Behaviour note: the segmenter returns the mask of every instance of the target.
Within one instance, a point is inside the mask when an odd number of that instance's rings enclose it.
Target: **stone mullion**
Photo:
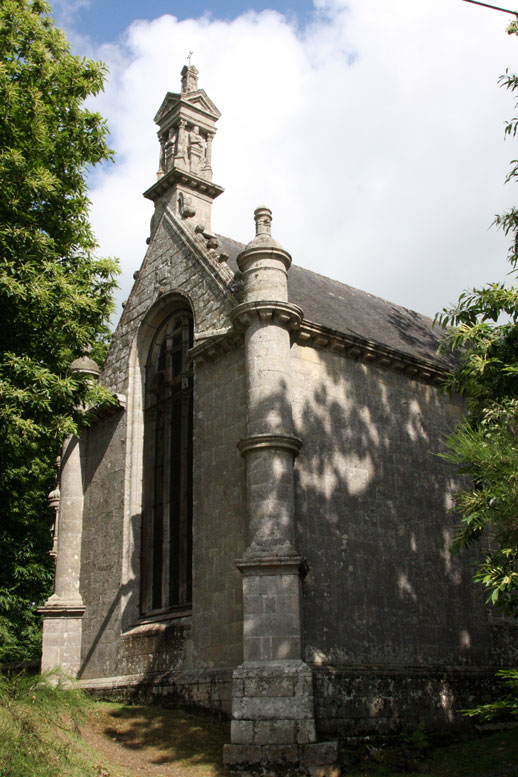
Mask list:
[[[168,401],[163,410],[164,417],[163,426],[163,470],[162,493],[162,565],[161,576],[162,580],[161,589],[161,608],[167,608],[170,604],[170,555],[171,533],[171,500],[170,489],[171,473],[173,465],[172,456],[172,440],[171,415],[172,405]]]
[[[186,604],[187,584],[187,520],[188,488],[188,469],[189,465],[188,448],[189,423],[188,422],[189,404],[190,398],[188,394],[183,394],[181,401],[181,444],[180,501],[179,530],[178,534],[179,542],[181,546],[179,556],[179,604]]]
[[[191,433],[189,419],[191,396],[189,384],[189,377],[186,373],[186,367],[188,363],[188,353],[190,345],[190,332],[189,323],[186,318],[182,323],[182,371],[181,384],[182,388],[180,418],[180,431],[181,435],[180,446],[181,455],[180,462],[181,469],[180,476],[180,507],[178,540],[180,544],[179,553],[179,604],[183,605],[187,604],[188,574],[188,537],[189,533],[188,520],[188,511],[190,502],[189,495],[189,484],[191,463],[189,453],[189,438]]]
[[[152,584],[153,550],[154,498],[155,443],[156,427],[156,409],[146,411],[144,450],[146,462],[143,468],[143,492],[145,499],[142,506],[141,553],[141,572],[142,576],[141,587],[141,599],[140,610],[141,614],[152,610]]]

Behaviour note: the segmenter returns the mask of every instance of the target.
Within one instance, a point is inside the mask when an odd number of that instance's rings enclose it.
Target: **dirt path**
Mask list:
[[[95,764],[98,777],[224,777],[222,762],[222,748],[224,743],[229,741],[229,723],[218,724],[211,718],[195,717],[184,711],[140,706],[124,706],[106,703],[99,703],[81,730],[81,737],[95,754]]]

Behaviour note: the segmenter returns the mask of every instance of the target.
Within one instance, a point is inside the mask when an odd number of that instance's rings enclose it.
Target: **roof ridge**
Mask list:
[[[416,310],[394,302],[364,289],[358,288],[338,279],[328,276],[293,262],[290,269],[297,269],[321,278],[327,281],[341,285],[355,292],[359,292],[399,310],[404,311],[409,314],[413,314],[419,316],[419,318],[430,322],[433,328],[434,323],[434,319],[426,314],[420,312]],[[216,233],[216,237],[219,237],[232,243],[237,246],[242,246],[244,251],[246,244],[229,237]]]
[[[434,319],[432,317],[411,308],[408,308],[403,305],[399,304],[361,288],[348,284],[338,279],[323,275],[323,274],[297,264],[292,264],[292,268],[294,267],[322,278],[327,281],[339,284],[353,291],[357,291],[372,298],[380,301],[398,309],[406,311],[408,313],[414,314],[433,323]]]

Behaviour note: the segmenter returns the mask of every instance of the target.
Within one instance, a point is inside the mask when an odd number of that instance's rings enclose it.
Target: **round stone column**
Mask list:
[[[296,554],[295,545],[293,462],[301,447],[301,441],[293,435],[289,379],[290,329],[299,327],[303,312],[296,305],[272,300],[244,302],[231,313],[234,326],[245,330],[246,373],[247,383],[247,437],[238,443],[238,448],[247,461],[247,506],[249,521],[249,545],[245,556],[268,553]]]
[[[300,577],[304,563],[297,551],[294,501],[294,461],[303,443],[293,435],[290,389],[290,331],[299,327],[303,316],[302,309],[288,302],[287,277],[292,258],[270,235],[271,210],[262,207],[255,210],[256,236],[236,260],[244,278],[244,301],[232,311],[231,318],[235,328],[244,332],[247,388],[247,436],[237,444],[246,461],[247,479],[248,544],[242,558],[236,562],[243,579],[243,664],[235,670],[233,677],[233,718],[231,726],[232,744],[224,746],[224,759],[228,770],[248,775],[267,767],[270,774],[286,774],[286,766],[296,767],[299,775],[312,773],[316,758],[328,766],[336,761],[336,748],[323,752],[316,740],[312,670],[302,661]]]
[[[63,447],[60,482],[60,521],[57,550],[54,594],[49,598],[47,605],[55,604],[64,605],[83,606],[83,601],[79,590],[83,508],[83,457],[81,447],[81,442],[76,436],[71,436],[65,442]]]
[[[55,581],[54,592],[39,611],[43,614],[42,671],[60,667],[68,675],[76,677],[80,671],[81,657],[82,619],[85,609],[80,591],[81,554],[83,523],[85,450],[87,440],[85,432],[83,437],[69,436],[63,444],[58,485],[59,495]],[[98,365],[87,356],[76,359],[70,366],[71,372],[85,374],[89,380],[97,380],[99,373]]]
[[[75,677],[79,673],[82,629],[82,619],[85,609],[79,588],[83,509],[83,477],[84,457],[80,439],[71,435],[64,443],[61,464],[59,518],[54,593],[40,610],[43,614],[42,671],[60,667],[68,675]]]
[[[247,461],[247,502],[249,522],[249,544],[245,557],[270,553],[296,555],[295,544],[293,462],[302,444],[293,434],[290,389],[290,330],[299,327],[303,314],[300,308],[288,302],[287,277],[292,257],[270,236],[271,212],[266,206],[255,210],[256,236],[238,258],[238,265],[243,275],[245,301],[234,309],[231,315],[234,328],[244,330],[247,389],[247,437],[239,442],[238,448]]]

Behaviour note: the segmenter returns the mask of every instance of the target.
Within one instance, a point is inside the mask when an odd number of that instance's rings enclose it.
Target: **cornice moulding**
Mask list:
[[[297,575],[304,571],[305,563],[302,557],[298,555],[280,556],[267,555],[269,556],[240,559],[236,559],[234,562],[238,570],[245,576],[270,575],[281,574],[286,575]]]
[[[404,374],[410,378],[433,384],[437,384],[441,382],[448,369],[432,363],[427,360],[421,360],[372,341],[365,340],[356,336],[338,332],[312,322],[304,320],[298,330],[294,334],[293,339],[299,346],[307,346],[322,350],[329,350],[338,355],[387,369]]]
[[[228,333],[221,336],[208,337],[200,343],[193,346],[189,352],[190,358],[199,364],[205,362],[213,361],[223,355],[237,348],[243,341],[243,335],[230,328]]]
[[[303,318],[303,312],[300,307],[292,303],[275,300],[261,300],[242,303],[232,310],[230,317],[235,328],[244,329],[251,322],[252,318],[258,317],[260,320],[282,325],[287,325],[290,330],[295,329],[299,327]]]
[[[270,433],[272,434],[257,434],[243,439],[238,442],[237,447],[242,456],[245,456],[252,451],[268,448],[275,449],[287,450],[296,457],[302,447],[302,441],[298,438],[292,435],[280,434]]]
[[[377,343],[335,331],[309,321],[303,320],[299,327],[293,330],[292,337],[293,342],[300,346],[329,351],[345,358],[383,368],[404,375],[409,378],[434,385],[440,384],[447,372],[447,368],[402,353]],[[191,349],[191,358],[201,361],[210,361],[237,347],[243,340],[243,333],[230,328],[228,333],[203,342]],[[253,305],[258,309],[264,303],[245,303],[252,306],[250,311],[245,311],[243,305],[237,306],[231,314],[233,320],[242,315],[258,314]],[[270,303],[272,307],[280,303]]]
[[[160,178],[150,187],[143,193],[143,196],[155,202],[175,184],[183,184],[196,191],[207,196],[210,199],[214,199],[224,192],[224,188],[215,184],[208,180],[178,168],[173,168]]]
[[[112,395],[115,400],[114,404],[100,406],[96,406],[89,408],[86,414],[91,423],[95,423],[99,421],[105,420],[126,409],[126,395],[115,393]]]
[[[37,612],[44,615],[45,618],[58,617],[80,618],[84,615],[86,608],[84,605],[75,605],[58,604],[54,605],[44,605],[37,608]]]

